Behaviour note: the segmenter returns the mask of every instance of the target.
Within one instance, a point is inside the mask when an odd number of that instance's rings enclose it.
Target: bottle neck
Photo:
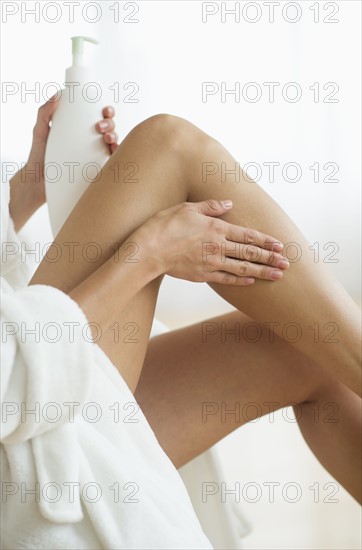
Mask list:
[[[82,65],[83,59],[83,55],[79,53],[73,53],[73,67],[83,66]]]

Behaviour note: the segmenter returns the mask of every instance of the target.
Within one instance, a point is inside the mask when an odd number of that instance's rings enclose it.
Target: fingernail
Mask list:
[[[116,134],[113,132],[107,132],[104,136],[106,143],[111,144],[115,142],[117,138]]]
[[[108,128],[108,122],[104,121],[100,121],[102,122],[99,122],[99,126],[102,130]]]
[[[284,245],[283,244],[279,242],[275,242],[274,244],[273,242],[273,249],[277,251],[281,251],[284,247]]]
[[[279,270],[273,270],[271,275],[272,279],[279,279],[283,276],[283,272]]]
[[[277,267],[283,269],[287,269],[285,268],[289,267],[289,262],[285,259],[283,259],[277,262]]]
[[[230,208],[234,205],[233,204],[231,200],[224,200],[226,201],[222,201],[223,206],[226,208]]]
[[[245,281],[245,283],[249,285],[254,283],[255,281],[255,279],[253,278],[246,278]]]

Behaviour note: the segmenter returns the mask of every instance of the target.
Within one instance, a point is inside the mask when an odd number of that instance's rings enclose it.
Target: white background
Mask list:
[[[208,2],[219,11],[202,22],[203,3],[198,1],[155,1],[119,2],[120,22],[115,22],[114,2],[74,2],[75,22],[69,23],[69,9],[61,2],[40,2],[40,21],[27,12],[36,2],[2,2],[2,81],[19,85],[19,92],[2,98],[2,161],[26,161],[37,109],[44,99],[30,94],[22,97],[20,92],[39,86],[41,93],[48,82],[64,83],[64,69],[71,64],[70,36],[84,34],[99,39],[101,45],[87,49],[87,58],[97,71],[104,92],[98,108],[110,103],[116,106],[118,133],[122,139],[136,123],[157,112],[166,112],[185,117],[224,143],[241,164],[273,162],[299,164],[302,170],[301,180],[293,184],[283,179],[281,168],[277,169],[275,182],[269,182],[265,165],[258,183],[274,197],[302,229],[312,245],[319,242],[322,261],[333,248],[322,249],[328,243],[337,243],[336,263],[328,264],[356,301],[360,303],[360,105],[360,2],[297,2],[301,15],[299,22],[291,23],[284,19],[296,17],[295,7],[287,8],[284,0],[275,9],[275,21],[271,24],[269,11],[263,2],[256,2],[261,14],[260,22],[250,23],[257,15],[255,7],[243,12],[246,2],[226,2],[227,8],[240,5],[241,17],[239,24],[231,14],[222,23],[222,2]],[[339,504],[313,504],[308,486],[331,480],[307,449],[295,425],[278,414],[274,425],[265,419],[241,429],[219,445],[229,481],[297,481],[308,495],[297,504],[282,502],[269,504],[263,499],[257,504],[241,503],[255,529],[243,543],[250,548],[360,548],[358,507],[344,491],[339,492]],[[162,288],[157,316],[173,328],[231,309],[205,285],[195,285],[169,279]],[[242,99],[237,103],[231,95],[224,104],[219,93],[202,102],[202,82],[226,83],[228,88],[256,81],[264,92],[260,101],[252,103]],[[110,86],[119,81],[121,90],[129,81],[139,84],[138,103],[115,102]],[[48,242],[51,236],[44,207],[28,225],[36,241]],[[281,90],[288,82],[298,82],[304,94],[296,104],[283,99]],[[336,183],[323,182],[328,173],[322,167],[329,162],[337,163],[339,170]],[[322,102],[333,88],[323,89],[323,85],[332,82],[338,84],[337,103]],[[263,82],[279,82],[273,103],[269,102],[267,88]],[[310,87],[318,81],[321,92],[319,103],[314,102]],[[318,162],[321,168],[320,182],[315,183],[310,167]],[[122,20],[133,11],[133,3],[140,9],[133,17],[138,23],[127,23]],[[5,5],[12,5],[19,10],[5,19]],[[330,18],[339,20],[335,23],[324,22],[336,5],[340,11]],[[57,13],[53,5],[43,12],[45,4],[57,4],[60,20],[51,24]],[[83,18],[96,19],[97,11],[90,4],[97,4],[100,20],[93,24]],[[319,3],[320,23],[314,21],[315,15],[315,5]]]

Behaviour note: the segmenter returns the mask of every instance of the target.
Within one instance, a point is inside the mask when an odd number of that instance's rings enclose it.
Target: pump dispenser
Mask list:
[[[72,81],[82,75],[85,69],[88,73],[88,69],[84,65],[84,59],[83,61],[84,53],[84,41],[98,45],[98,41],[92,38],[81,36],[76,36],[71,38],[72,42],[72,50],[73,62],[71,67],[66,70],[66,82]]]
[[[72,40],[73,65],[66,70],[65,88],[58,93],[59,103],[52,119],[52,123],[48,139],[45,157],[45,182],[50,221],[54,238],[79,199],[91,182],[100,177],[102,168],[109,157],[108,148],[95,128],[96,122],[102,118],[102,109],[106,104],[106,100],[102,100],[102,86],[92,74],[92,70],[84,64],[83,57],[85,42],[97,44],[95,39],[82,36],[74,36]]]

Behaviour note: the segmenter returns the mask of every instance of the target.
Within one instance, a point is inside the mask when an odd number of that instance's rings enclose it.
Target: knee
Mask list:
[[[293,406],[294,412],[297,419],[304,414],[305,417],[316,418],[333,416],[334,420],[329,420],[332,422],[336,422],[339,415],[339,410],[338,403],[340,399],[341,389],[343,392],[343,385],[336,380],[328,377],[318,382],[313,387],[308,393],[307,397],[299,403]]]
[[[204,137],[208,137],[201,130],[185,119],[169,114],[157,114],[141,122],[135,129],[148,137],[148,139],[156,140],[157,144],[164,146],[178,152],[188,150],[192,150],[197,142]]]

